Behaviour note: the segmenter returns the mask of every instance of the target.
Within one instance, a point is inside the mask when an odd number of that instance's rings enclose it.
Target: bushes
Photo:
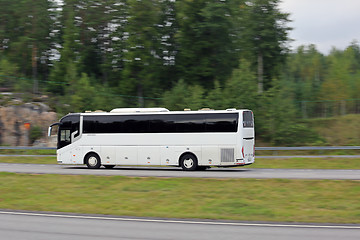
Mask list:
[[[41,127],[36,125],[30,128],[29,136],[30,142],[31,144],[35,142],[36,140],[41,138],[43,136]]]

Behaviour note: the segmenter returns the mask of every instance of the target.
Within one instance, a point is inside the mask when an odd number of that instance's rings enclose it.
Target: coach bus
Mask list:
[[[117,165],[146,165],[179,166],[184,170],[203,170],[212,166],[223,167],[242,166],[254,163],[255,159],[254,144],[255,140],[254,133],[254,120],[252,111],[231,109],[224,110],[170,111],[164,108],[118,108],[108,112],[99,112],[71,113],[61,118],[59,122],[51,125],[48,133],[50,137],[53,126],[58,125],[57,144],[57,161],[61,164],[86,164],[88,168],[96,169],[101,167],[112,168]]]

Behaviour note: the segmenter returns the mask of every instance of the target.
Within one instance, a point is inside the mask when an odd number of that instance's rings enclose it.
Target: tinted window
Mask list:
[[[84,121],[83,132],[86,133],[135,133],[148,132],[149,126],[149,121],[146,117],[142,115],[134,116],[115,116],[117,115],[109,116],[99,115],[97,116],[84,116]]]
[[[176,132],[176,116],[174,115],[153,115],[149,116],[149,132],[154,133],[165,133]]]
[[[181,114],[173,116],[176,118],[176,132],[205,132],[205,127],[206,119],[204,115],[205,114]]]
[[[84,121],[83,132],[86,133],[165,133],[188,132],[236,132],[238,123],[238,113],[230,113],[228,114],[172,114],[144,115],[110,115],[84,116]]]
[[[244,111],[243,114],[243,127],[246,128],[254,127],[253,116],[252,112],[250,111]]]
[[[238,116],[237,112],[232,114],[207,114],[206,131],[209,132],[235,132],[237,131],[238,121]]]

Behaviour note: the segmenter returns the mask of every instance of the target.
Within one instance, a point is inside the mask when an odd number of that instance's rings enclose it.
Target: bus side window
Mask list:
[[[70,142],[70,130],[61,130],[60,135],[60,141],[69,142]]]

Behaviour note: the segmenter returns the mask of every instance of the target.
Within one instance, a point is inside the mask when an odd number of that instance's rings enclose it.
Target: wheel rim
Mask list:
[[[96,157],[92,156],[88,159],[88,164],[91,166],[95,166],[96,165],[98,161]]]
[[[189,159],[185,159],[183,163],[186,168],[190,168],[193,167],[194,163],[193,159],[191,158],[187,158]]]

